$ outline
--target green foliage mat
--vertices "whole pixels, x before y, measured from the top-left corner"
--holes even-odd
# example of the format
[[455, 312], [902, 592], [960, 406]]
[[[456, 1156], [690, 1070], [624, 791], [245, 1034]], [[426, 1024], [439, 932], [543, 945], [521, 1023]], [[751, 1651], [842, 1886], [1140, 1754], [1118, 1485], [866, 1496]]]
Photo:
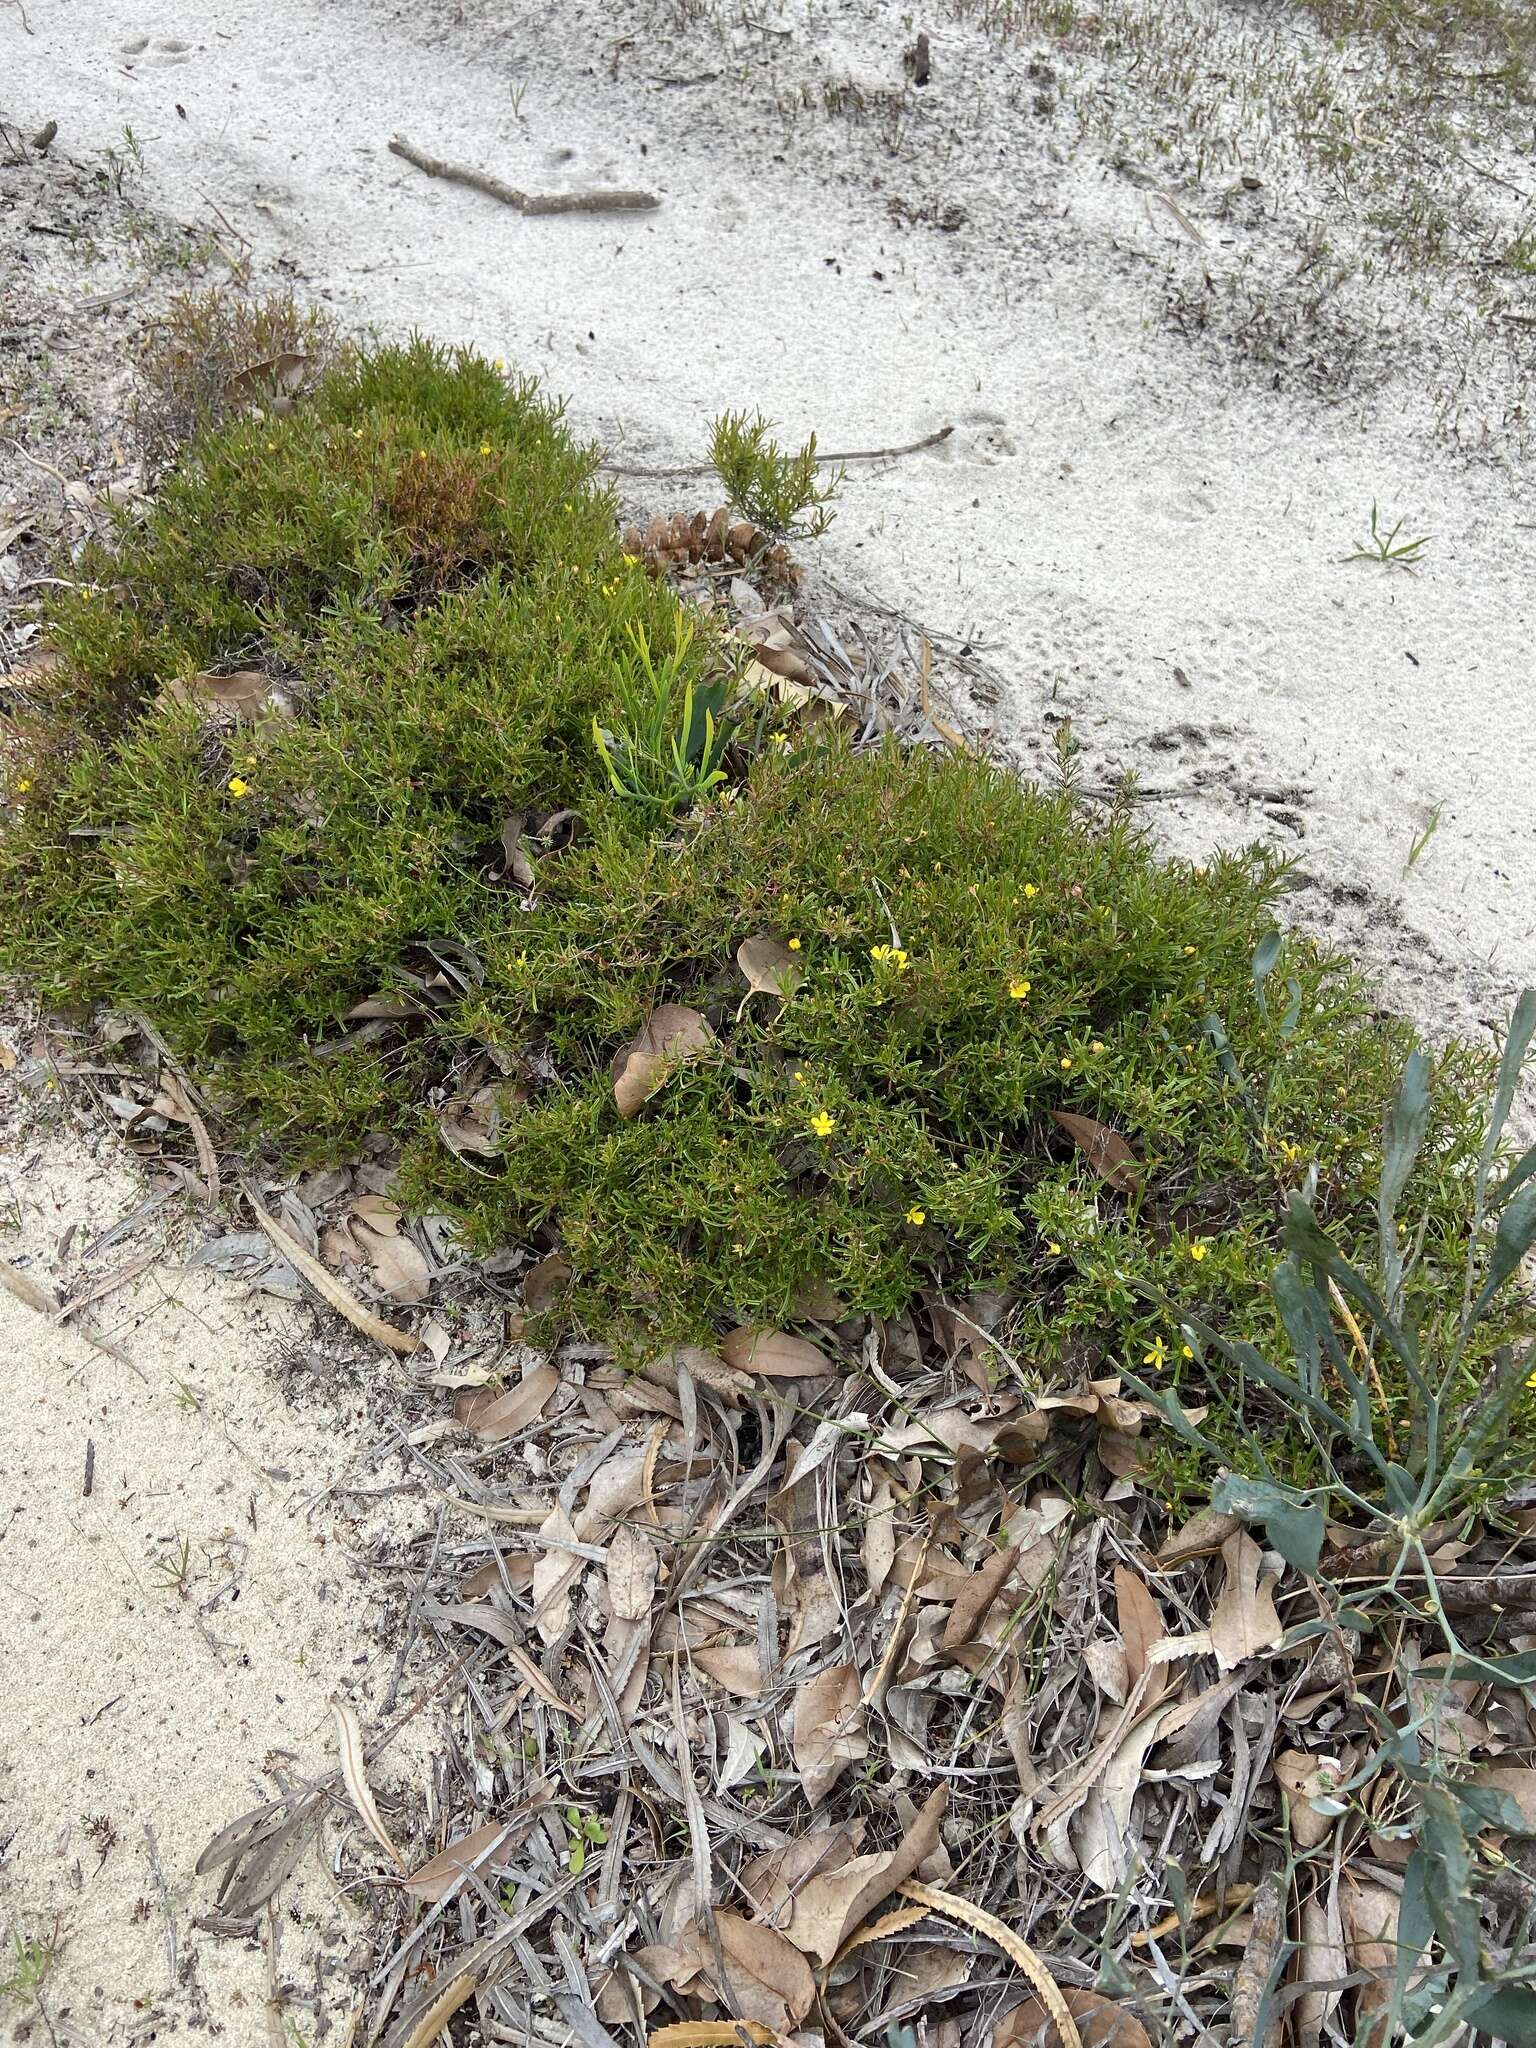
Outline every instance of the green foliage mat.
[[[348, 1156], [371, 1131], [398, 1141], [406, 1198], [458, 1217], [475, 1247], [558, 1245], [574, 1276], [561, 1313], [638, 1347], [817, 1312], [897, 1312], [925, 1297], [1007, 1289], [1009, 1368], [1045, 1382], [1136, 1369], [1173, 1386], [1197, 1369], [1178, 1332], [1186, 1311], [1264, 1347], [1278, 1340], [1269, 1288], [1285, 1194], [1315, 1174], [1317, 1215], [1351, 1257], [1370, 1245], [1383, 1113], [1410, 1043], [1342, 961], [1272, 932], [1281, 869], [1264, 855], [1161, 865], [1124, 814], [1101, 816], [962, 755], [855, 749], [820, 725], [753, 747], [739, 727], [722, 789], [687, 816], [630, 805], [607, 780], [592, 726], [615, 718], [615, 675], [639, 626], [656, 648], [674, 645], [677, 600], [616, 549], [613, 504], [552, 406], [484, 361], [419, 344], [345, 357], [295, 415], [208, 432], [147, 517], [58, 604], [49, 639], [57, 654], [4, 758], [0, 961], [51, 999], [141, 1008], [241, 1136], [296, 1164]], [[1435, 1064], [1429, 1134], [1403, 1206], [1425, 1232], [1413, 1283], [1428, 1321], [1455, 1307], [1489, 1062], [1455, 1047]], [[664, 1002], [701, 1012], [714, 1035], [629, 1118], [615, 1105], [613, 1060]], [[1229, 1426], [1269, 1427], [1258, 1390], [1198, 1382], [1185, 1389]], [[719, 682], [730, 656], [706, 623], [681, 654], [676, 687]], [[735, 956], [758, 939], [789, 979], [753, 991]], [[1507, 1327], [1467, 1357], [1468, 1384]]]

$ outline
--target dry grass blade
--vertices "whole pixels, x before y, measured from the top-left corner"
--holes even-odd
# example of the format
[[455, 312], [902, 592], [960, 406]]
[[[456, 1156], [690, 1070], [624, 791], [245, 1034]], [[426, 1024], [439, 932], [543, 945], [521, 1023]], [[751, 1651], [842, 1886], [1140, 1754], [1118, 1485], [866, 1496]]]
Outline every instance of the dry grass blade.
[[361, 1730], [356, 1714], [346, 1702], [333, 1696], [331, 1704], [337, 1723], [341, 1773], [355, 1806], [368, 1831], [389, 1856], [402, 1876], [407, 1874], [404, 1862], [385, 1828], [366, 1779]]
[[0, 1258], [0, 1286], [25, 1306], [44, 1314], [54, 1313], [59, 1305], [56, 1297], [44, 1286], [6, 1260]]
[[370, 1313], [298, 1239], [268, 1215], [255, 1193], [248, 1191], [255, 1219], [266, 1236], [317, 1293], [363, 1334], [399, 1355], [412, 1355], [421, 1347], [417, 1338]]
[[772, 2048], [777, 2037], [773, 2029], [752, 2021], [724, 2022], [674, 2022], [648, 2032], [646, 2048]]
[[1038, 1954], [1000, 1920], [980, 1906], [909, 1879], [897, 1887], [901, 1895], [933, 1912], [986, 1935], [1010, 1957], [1029, 1980], [1057, 2030], [1063, 2048], [1083, 2048], [1083, 2042], [1070, 2009], [1053, 1977]]
[[387, 2039], [385, 2048], [426, 2048], [443, 2034], [448, 2021], [467, 2001], [476, 1989], [477, 1970], [466, 1967], [453, 1977], [444, 1989], [427, 1994], [429, 2003], [409, 2007], [400, 2024]]

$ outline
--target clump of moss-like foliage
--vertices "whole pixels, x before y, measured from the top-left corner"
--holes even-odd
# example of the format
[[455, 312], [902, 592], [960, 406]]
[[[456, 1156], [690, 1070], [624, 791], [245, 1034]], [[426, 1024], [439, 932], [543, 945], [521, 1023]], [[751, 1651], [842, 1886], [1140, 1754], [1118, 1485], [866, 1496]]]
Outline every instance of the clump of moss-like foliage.
[[[1089, 816], [1067, 790], [1030, 789], [972, 757], [853, 747], [826, 726], [711, 744], [726, 777], [692, 808], [636, 803], [617, 787], [593, 730], [613, 731], [639, 642], [667, 653], [667, 688], [723, 705], [732, 664], [708, 622], [679, 635], [677, 599], [617, 551], [613, 505], [554, 407], [484, 361], [421, 344], [347, 356], [289, 419], [240, 421], [204, 435], [151, 512], [55, 611], [57, 654], [4, 758], [0, 960], [51, 999], [142, 1008], [227, 1118], [296, 1164], [348, 1156], [368, 1133], [390, 1134], [409, 1201], [457, 1216], [473, 1246], [559, 1247], [574, 1275], [564, 1314], [650, 1344], [841, 1309], [892, 1314], [926, 1295], [1009, 1289], [1008, 1355], [1042, 1382], [1133, 1368], [1190, 1376], [1178, 1312], [1268, 1345], [1278, 1331], [1268, 1289], [1285, 1192], [1316, 1168], [1318, 1214], [1348, 1254], [1370, 1240], [1383, 1115], [1409, 1042], [1342, 961], [1272, 933], [1280, 870], [1262, 856], [1161, 864], [1126, 815]], [[1424, 1220], [1421, 1307], [1454, 1306], [1488, 1064], [1455, 1048], [1436, 1063], [1430, 1131], [1403, 1208]], [[696, 1008], [715, 1036], [629, 1119], [614, 1104], [612, 1060], [663, 1002]], [[792, 994], [751, 993], [734, 957], [746, 939], [767, 939], [794, 961]], [[1136, 1165], [1106, 1178], [1092, 1150], [1057, 1114], [1089, 1119], [1127, 1141]], [[186, 678], [243, 671], [243, 709]]]

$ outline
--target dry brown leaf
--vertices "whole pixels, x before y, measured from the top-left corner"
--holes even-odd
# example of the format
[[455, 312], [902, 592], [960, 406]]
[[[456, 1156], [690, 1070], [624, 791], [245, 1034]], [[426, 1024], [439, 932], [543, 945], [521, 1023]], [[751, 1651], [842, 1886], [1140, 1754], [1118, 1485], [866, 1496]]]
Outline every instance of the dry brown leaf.
[[778, 2036], [776, 2030], [753, 2021], [744, 2020], [735, 2022], [675, 2022], [650, 2031], [647, 2036], [647, 2048], [743, 2048], [743, 2042], [752, 2044], [752, 2048], [772, 2048]]
[[346, 1220], [353, 1241], [366, 1260], [374, 1286], [381, 1294], [404, 1305], [427, 1299], [430, 1276], [427, 1260], [416, 1244], [401, 1231], [402, 1212], [398, 1205], [376, 1196], [365, 1196], [356, 1201]]
[[718, 1908], [714, 1917], [727, 1967], [732, 2008], [736, 2014], [782, 2030], [799, 2023], [815, 2000], [815, 1979], [801, 1951], [774, 1928], [731, 1911]]
[[1220, 1548], [1227, 1575], [1223, 1589], [1209, 1620], [1208, 1634], [1220, 1669], [1225, 1672], [1281, 1641], [1284, 1631], [1272, 1600], [1273, 1576], [1259, 1579], [1263, 1550], [1241, 1529], [1228, 1536]]
[[1349, 1969], [1369, 1971], [1373, 1980], [1356, 1988], [1354, 2038], [1361, 2048], [1381, 2048], [1384, 2038], [1381, 2021], [1390, 2009], [1398, 1956], [1399, 1896], [1382, 1884], [1356, 1881], [1346, 1870], [1340, 1889], [1339, 1906]]
[[1155, 1561], [1160, 1569], [1166, 1570], [1197, 1557], [1215, 1553], [1229, 1537], [1243, 1526], [1240, 1518], [1207, 1507], [1198, 1511], [1176, 1531], [1170, 1533], [1156, 1553]]
[[302, 389], [310, 357], [301, 352], [283, 352], [238, 370], [224, 381], [224, 396], [231, 406], [253, 402], [270, 405], [274, 412], [290, 410], [293, 402]]
[[405, 1875], [405, 1864], [385, 1827], [366, 1778], [364, 1752], [360, 1724], [352, 1707], [338, 1696], [333, 1696], [330, 1703], [337, 1724], [339, 1753], [342, 1776], [356, 1808], [368, 1831], [389, 1856], [400, 1874]]
[[57, 1311], [60, 1303], [52, 1291], [6, 1259], [0, 1258], [0, 1286], [24, 1305], [39, 1313], [50, 1314]]
[[468, 1870], [481, 1865], [481, 1859], [489, 1857], [515, 1824], [507, 1821], [491, 1821], [445, 1848], [403, 1880], [404, 1888], [417, 1896], [434, 1902], [440, 1901]]
[[1471, 1781], [1475, 1786], [1502, 1793], [1513, 1801], [1530, 1827], [1536, 1831], [1536, 1769], [1529, 1766], [1490, 1766], [1478, 1770]]
[[861, 1848], [866, 1826], [861, 1819], [838, 1825], [812, 1826], [779, 1847], [750, 1861], [742, 1870], [742, 1887], [762, 1918], [782, 1927], [798, 1892], [814, 1876], [843, 1867]]
[[1299, 1925], [1300, 1945], [1293, 1959], [1292, 1982], [1301, 1990], [1294, 2007], [1296, 2048], [1319, 2048], [1327, 2022], [1343, 1996], [1337, 1982], [1347, 1974], [1348, 1965], [1336, 1897], [1331, 1885], [1326, 1893], [1316, 1892], [1302, 1900]]
[[573, 1268], [558, 1254], [552, 1253], [539, 1260], [524, 1273], [522, 1282], [523, 1304], [530, 1314], [541, 1314], [551, 1307], [568, 1289], [574, 1277]]
[[[1060, 1987], [1060, 1996], [1077, 2026], [1084, 2048], [1151, 2048], [1150, 2038], [1140, 2019], [1113, 2000], [1090, 1989]], [[1034, 1996], [1002, 2015], [992, 2035], [992, 2048], [1048, 2048], [1062, 2048], [1061, 2034], [1041, 2000]]]
[[658, 1558], [654, 1547], [633, 1523], [624, 1522], [615, 1530], [608, 1549], [607, 1579], [611, 1609], [616, 1618], [638, 1623], [648, 1616], [658, 1577]]
[[714, 1031], [700, 1012], [682, 1005], [668, 1004], [657, 1007], [631, 1043], [615, 1057], [612, 1068], [615, 1105], [621, 1118], [633, 1118], [677, 1065], [700, 1054], [716, 1043]]
[[869, 1591], [877, 1599], [889, 1577], [896, 1553], [894, 1494], [889, 1482], [882, 1480], [875, 1488], [865, 1520], [862, 1542], [862, 1554]]
[[486, 1444], [498, 1442], [526, 1427], [541, 1415], [561, 1383], [557, 1369], [546, 1365], [536, 1367], [518, 1384], [500, 1393], [484, 1387], [462, 1397], [454, 1403], [455, 1420], [474, 1430]]
[[829, 1374], [833, 1368], [826, 1355], [809, 1342], [776, 1330], [742, 1327], [729, 1332], [721, 1344], [721, 1354], [727, 1364], [736, 1370], [757, 1373], [770, 1377], [806, 1377]]
[[1135, 1193], [1142, 1186], [1142, 1173], [1135, 1154], [1124, 1138], [1097, 1120], [1073, 1112], [1051, 1111], [1050, 1116], [1074, 1141], [1093, 1167], [1110, 1186], [1123, 1193]]
[[849, 1935], [932, 1854], [940, 1839], [939, 1830], [947, 1799], [947, 1783], [939, 1783], [896, 1848], [859, 1857], [837, 1869], [812, 1876], [795, 1897], [792, 1917], [784, 1931], [801, 1951], [823, 1966], [829, 1965]]
[[164, 685], [160, 693], [162, 701], [224, 711], [242, 723], [259, 724], [263, 719], [292, 715], [286, 692], [264, 671], [250, 669], [223, 674], [202, 672], [174, 679]]
[[1333, 1816], [1318, 1813], [1310, 1804], [1312, 1796], [1330, 1793], [1342, 1774], [1336, 1761], [1288, 1749], [1276, 1756], [1273, 1767], [1274, 1776], [1288, 1794], [1291, 1832], [1297, 1845], [1305, 1850], [1317, 1847], [1331, 1832], [1336, 1822]]
[[968, 1900], [910, 1880], [899, 1885], [900, 1895], [928, 1907], [930, 1911], [985, 1934], [1013, 1960], [1035, 1988], [1039, 2001], [1056, 2028], [1061, 2048], [1083, 2048], [1070, 2005], [1039, 1955], [1000, 1919]]
[[[550, 1547], [545, 1549], [535, 1564], [532, 1582], [535, 1624], [545, 1644], [555, 1643], [569, 1624], [572, 1588], [583, 1568], [583, 1560], [562, 1548]], [[577, 1542], [576, 1532], [564, 1508], [557, 1504], [538, 1530], [539, 1539], [555, 1538], [561, 1545]]]
[[788, 1000], [800, 986], [804, 977], [804, 967], [786, 947], [773, 939], [761, 936], [743, 941], [736, 950], [736, 964], [750, 985], [743, 1003], [758, 994], [765, 994], [780, 1000]]
[[996, 1554], [972, 1574], [954, 1601], [941, 1638], [941, 1649], [950, 1654], [973, 1641], [1006, 1583], [1018, 1555], [1017, 1544]]
[[793, 1745], [795, 1762], [808, 1803], [814, 1808], [826, 1796], [848, 1765], [868, 1754], [858, 1668], [852, 1663], [840, 1663], [818, 1673], [798, 1688], [794, 1704]]
[[1113, 1574], [1118, 1624], [1125, 1655], [1127, 1678], [1133, 1686], [1149, 1669], [1151, 1647], [1167, 1635], [1166, 1625], [1153, 1595], [1140, 1578], [1124, 1566], [1116, 1566]]
[[725, 1645], [698, 1649], [693, 1652], [692, 1661], [705, 1675], [740, 1698], [756, 1699], [764, 1690], [758, 1653], [756, 1647]]
[[323, 1299], [340, 1312], [356, 1329], [387, 1348], [405, 1356], [421, 1349], [418, 1339], [370, 1313], [308, 1250], [292, 1233], [271, 1218], [253, 1194], [250, 1202], [256, 1222], [278, 1250]]
[[435, 1114], [438, 1130], [447, 1148], [457, 1157], [468, 1155], [494, 1157], [502, 1150], [503, 1102], [516, 1098], [505, 1083], [486, 1082], [467, 1096], [456, 1097], [442, 1105]]

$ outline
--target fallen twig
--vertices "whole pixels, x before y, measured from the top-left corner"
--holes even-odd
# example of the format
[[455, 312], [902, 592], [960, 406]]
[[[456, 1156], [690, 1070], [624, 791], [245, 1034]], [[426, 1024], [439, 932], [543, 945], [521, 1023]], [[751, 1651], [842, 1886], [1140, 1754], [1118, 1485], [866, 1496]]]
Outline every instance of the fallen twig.
[[645, 191], [616, 188], [583, 193], [528, 194], [487, 173], [430, 156], [397, 135], [389, 140], [388, 149], [429, 175], [466, 185], [526, 215], [617, 210], [650, 210], [660, 205], [659, 196]]
[[[818, 452], [816, 459], [818, 466], [889, 459], [920, 452], [943, 443], [955, 430], [953, 424], [947, 424], [931, 434], [910, 443], [872, 449]], [[713, 474], [713, 465], [709, 463], [664, 467], [637, 467], [621, 465], [605, 460], [597, 466], [609, 474], [646, 479], [658, 479]]]

